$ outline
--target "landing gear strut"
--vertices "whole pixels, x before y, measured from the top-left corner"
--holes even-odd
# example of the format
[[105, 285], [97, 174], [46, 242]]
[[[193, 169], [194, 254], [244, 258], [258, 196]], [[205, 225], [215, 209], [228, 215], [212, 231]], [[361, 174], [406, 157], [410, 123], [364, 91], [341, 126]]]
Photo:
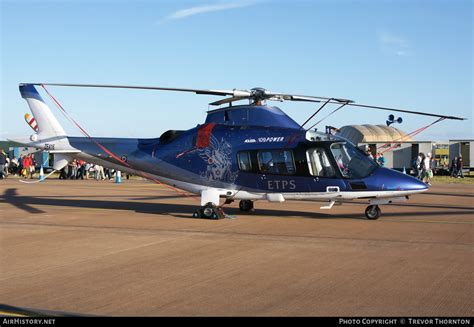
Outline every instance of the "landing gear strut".
[[240, 211], [245, 212], [247, 212], [251, 211], [254, 207], [253, 201], [249, 200], [241, 200], [239, 203], [239, 207]]
[[381, 211], [378, 205], [371, 205], [366, 208], [365, 213], [366, 217], [370, 220], [375, 220], [379, 218], [381, 213]]
[[216, 219], [221, 219], [225, 218], [223, 210], [219, 207], [215, 206], [213, 203], [209, 202], [206, 205], [198, 209], [193, 213], [193, 217], [196, 218], [202, 218], [218, 220]]

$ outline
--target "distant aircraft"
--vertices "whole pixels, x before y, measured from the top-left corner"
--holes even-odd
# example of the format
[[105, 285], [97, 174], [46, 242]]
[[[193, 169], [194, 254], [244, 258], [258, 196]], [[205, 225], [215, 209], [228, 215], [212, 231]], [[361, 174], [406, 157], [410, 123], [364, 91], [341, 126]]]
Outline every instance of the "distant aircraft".
[[[367, 200], [369, 204], [365, 211], [367, 219], [378, 219], [381, 213], [379, 205], [400, 201], [406, 201], [410, 195], [426, 191], [428, 187], [417, 179], [393, 170], [379, 167], [369, 156], [345, 139], [303, 128], [305, 124], [327, 105], [337, 105], [339, 109], [347, 105], [371, 109], [401, 112], [436, 117], [443, 119], [464, 119], [451, 116], [358, 104], [346, 99], [305, 96], [273, 92], [260, 88], [245, 90], [209, 90], [174, 88], [111, 85], [30, 83], [19, 85], [21, 96], [26, 100], [37, 124], [37, 132], [28, 138], [14, 141], [30, 146], [37, 147], [54, 154], [54, 170], [60, 170], [74, 159], [80, 159], [163, 183], [199, 195], [202, 205], [194, 212], [193, 217], [217, 219], [223, 217], [220, 200], [225, 198], [225, 204], [240, 199], [239, 207], [242, 212], [254, 209], [254, 201], [263, 200], [274, 202], [297, 199], [312, 199], [325, 200], [329, 203], [320, 209], [331, 209], [335, 203], [356, 199]], [[120, 138], [101, 138], [91, 137], [69, 116], [70, 120], [80, 128], [85, 137], [74, 137], [68, 136], [34, 86], [42, 86], [49, 95], [46, 85], [85, 87], [99, 87], [175, 91], [226, 97], [210, 104], [215, 106], [228, 105], [208, 112], [206, 122], [188, 130], [168, 130], [159, 137], [150, 139]], [[266, 105], [266, 101], [300, 101], [322, 103], [321, 107], [301, 126], [277, 107]], [[239, 100], [250, 100], [248, 105], [232, 105]], [[50, 96], [66, 116], [68, 114], [55, 98]]]

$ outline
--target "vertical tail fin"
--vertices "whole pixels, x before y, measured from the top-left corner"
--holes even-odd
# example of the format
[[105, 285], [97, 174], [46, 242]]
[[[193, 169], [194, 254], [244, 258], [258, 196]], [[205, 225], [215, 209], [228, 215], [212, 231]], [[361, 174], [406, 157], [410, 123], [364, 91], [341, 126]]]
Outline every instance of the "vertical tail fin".
[[50, 109], [43, 100], [38, 92], [34, 86], [30, 84], [20, 84], [19, 88], [21, 95], [27, 102], [33, 115], [36, 120], [38, 127], [38, 136], [41, 140], [41, 138], [56, 136], [66, 136], [66, 133], [53, 114]]

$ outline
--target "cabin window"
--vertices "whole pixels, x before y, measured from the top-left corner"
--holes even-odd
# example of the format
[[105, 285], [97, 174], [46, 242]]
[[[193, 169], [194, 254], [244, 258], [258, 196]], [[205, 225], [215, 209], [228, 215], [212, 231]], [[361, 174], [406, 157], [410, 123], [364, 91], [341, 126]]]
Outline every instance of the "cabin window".
[[314, 148], [306, 151], [306, 154], [310, 173], [312, 176], [325, 177], [331, 177], [335, 176], [335, 172], [329, 160], [328, 156], [326, 152], [323, 148]]
[[238, 160], [238, 165], [240, 170], [243, 171], [251, 171], [252, 168], [250, 154], [249, 152], [241, 152], [237, 154]]
[[259, 168], [262, 173], [277, 174], [286, 175], [290, 175], [295, 173], [295, 165], [292, 152], [291, 150], [270, 150], [266, 151], [258, 151], [258, 158]]

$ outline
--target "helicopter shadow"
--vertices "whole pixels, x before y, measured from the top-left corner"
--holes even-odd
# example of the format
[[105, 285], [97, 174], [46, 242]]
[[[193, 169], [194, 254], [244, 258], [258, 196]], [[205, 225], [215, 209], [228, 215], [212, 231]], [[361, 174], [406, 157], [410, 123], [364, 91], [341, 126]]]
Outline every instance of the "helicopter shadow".
[[[77, 208], [102, 209], [132, 211], [140, 213], [153, 214], [166, 214], [178, 218], [201, 219], [199, 218], [193, 218], [192, 214], [198, 206], [194, 201], [189, 204], [155, 203], [132, 201], [115, 201], [91, 199], [74, 198], [22, 196], [18, 194], [17, 189], [11, 188], [6, 190], [0, 198], [0, 203], [6, 203], [31, 214], [41, 214], [46, 212], [35, 207], [35, 205], [42, 206], [51, 206]], [[241, 212], [238, 208], [232, 207], [224, 207], [225, 214], [233, 216], [251, 216], [255, 215], [276, 218], [299, 218], [322, 219], [351, 219], [366, 220], [362, 210], [361, 212], [345, 214], [328, 214], [317, 211], [319, 208], [315, 206], [315, 211], [303, 211], [280, 209], [258, 209], [254, 212]], [[444, 210], [433, 212], [428, 212], [422, 209], [421, 210], [406, 212], [390, 212], [382, 213], [384, 217], [424, 216], [429, 217], [436, 216], [455, 215], [474, 215], [474, 208], [458, 208], [454, 207], [438, 206], [443, 209], [451, 209], [448, 211]], [[422, 207], [422, 205], [414, 204], [407, 207]], [[163, 199], [173, 198], [176, 196], [164, 196]], [[159, 199], [162, 197], [156, 196], [149, 199]], [[431, 205], [426, 207], [433, 208]], [[456, 211], [452, 209], [460, 209]]]
[[[195, 205], [174, 204], [141, 202], [137, 201], [120, 201], [89, 199], [84, 199], [77, 197], [68, 198], [62, 197], [45, 197], [25, 196], [19, 195], [16, 188], [11, 188], [6, 190], [0, 198], [0, 203], [7, 203], [19, 209], [32, 214], [38, 214], [45, 213], [45, 211], [35, 208], [34, 205], [43, 206], [52, 206], [77, 208], [104, 209], [133, 211], [142, 213], [159, 214], [169, 214], [175, 212], [186, 212], [196, 208]], [[179, 196], [155, 196], [141, 199], [163, 199], [180, 198]]]
[[[68, 207], [75, 208], [103, 209], [133, 211], [138, 213], [155, 214], [166, 214], [178, 218], [201, 219], [192, 217], [192, 214], [199, 205], [193, 201], [189, 204], [154, 203], [135, 201], [116, 201], [92, 199], [85, 199], [77, 197], [70, 198], [58, 197], [45, 197], [25, 196], [19, 195], [16, 188], [11, 188], [6, 190], [0, 198], [0, 203], [7, 203], [19, 209], [32, 214], [38, 214], [45, 213], [45, 211], [35, 208], [34, 205], [43, 206]], [[267, 209], [258, 209], [255, 214], [269, 216], [294, 217], [293, 216], [317, 219], [330, 219], [343, 218], [364, 219], [361, 214], [357, 214], [347, 215], [343, 217], [317, 212], [310, 212], [289, 210]], [[242, 216], [252, 216], [253, 212], [241, 212], [238, 208], [224, 207], [226, 214]], [[148, 197], [147, 199], [156, 199], [179, 198], [179, 196]]]

